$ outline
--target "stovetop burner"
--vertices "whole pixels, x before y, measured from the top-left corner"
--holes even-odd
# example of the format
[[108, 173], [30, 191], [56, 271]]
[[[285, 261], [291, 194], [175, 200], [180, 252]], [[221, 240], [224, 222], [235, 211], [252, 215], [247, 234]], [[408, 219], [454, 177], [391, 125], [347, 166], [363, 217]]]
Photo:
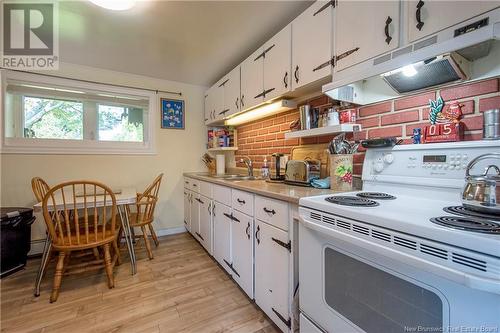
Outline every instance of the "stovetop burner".
[[347, 206], [366, 207], [374, 207], [380, 205], [377, 202], [372, 200], [358, 197], [354, 196], [333, 196], [325, 198], [325, 200], [331, 203]]
[[370, 199], [390, 200], [396, 199], [396, 197], [392, 195], [386, 193], [378, 192], [361, 192], [356, 194], [358, 197]]
[[451, 207], [447, 207], [443, 208], [444, 211], [451, 214], [456, 214], [458, 215], [474, 217], [487, 219], [500, 222], [500, 215], [490, 214], [484, 213], [470, 209], [466, 207], [462, 206], [449, 206]]
[[474, 232], [496, 234], [500, 234], [500, 223], [493, 221], [480, 218], [467, 217], [445, 216], [440, 217], [432, 218], [431, 217], [430, 221], [437, 224], [444, 226], [466, 231], [470, 231]]

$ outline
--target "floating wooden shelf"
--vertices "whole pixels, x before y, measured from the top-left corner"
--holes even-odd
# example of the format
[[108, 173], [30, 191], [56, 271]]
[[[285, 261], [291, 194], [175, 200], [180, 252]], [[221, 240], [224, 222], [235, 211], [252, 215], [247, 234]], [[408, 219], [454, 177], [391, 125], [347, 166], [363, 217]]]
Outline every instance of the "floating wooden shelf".
[[294, 131], [285, 133], [285, 139], [299, 138], [321, 136], [332, 135], [342, 133], [356, 132], [361, 130], [361, 125], [357, 124], [341, 124], [339, 125], [322, 127], [306, 130]]
[[234, 151], [238, 150], [238, 147], [215, 147], [217, 148], [212, 148], [206, 149], [209, 151]]

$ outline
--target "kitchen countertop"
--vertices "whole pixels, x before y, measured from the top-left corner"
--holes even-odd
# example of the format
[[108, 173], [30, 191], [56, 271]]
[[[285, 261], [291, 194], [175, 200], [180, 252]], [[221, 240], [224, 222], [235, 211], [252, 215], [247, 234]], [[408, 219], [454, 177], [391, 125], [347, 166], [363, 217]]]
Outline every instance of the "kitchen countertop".
[[233, 188], [280, 200], [289, 202], [294, 204], [298, 204], [300, 198], [310, 196], [339, 193], [339, 191], [328, 189], [320, 189], [309, 187], [298, 186], [281, 183], [275, 183], [267, 182], [264, 180], [243, 180], [239, 181], [229, 180], [225, 180], [220, 178], [210, 177], [208, 173], [184, 173], [183, 175], [187, 177], [216, 184]]

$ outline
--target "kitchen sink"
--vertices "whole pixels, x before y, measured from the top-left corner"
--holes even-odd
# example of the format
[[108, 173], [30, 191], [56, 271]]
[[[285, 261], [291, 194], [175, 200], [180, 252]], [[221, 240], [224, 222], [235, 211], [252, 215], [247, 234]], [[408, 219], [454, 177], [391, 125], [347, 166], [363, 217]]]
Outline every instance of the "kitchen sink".
[[230, 174], [228, 175], [211, 175], [210, 177], [226, 180], [233, 181], [253, 180], [260, 180], [264, 178], [253, 176], [244, 175], [238, 174]]

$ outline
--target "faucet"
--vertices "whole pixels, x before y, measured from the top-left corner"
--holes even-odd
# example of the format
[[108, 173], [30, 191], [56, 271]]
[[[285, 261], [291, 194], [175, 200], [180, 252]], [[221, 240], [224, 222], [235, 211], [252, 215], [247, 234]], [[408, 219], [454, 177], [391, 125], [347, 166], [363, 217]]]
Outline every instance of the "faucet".
[[246, 167], [247, 167], [248, 175], [249, 177], [253, 177], [253, 163], [251, 159], [247, 156], [243, 157], [240, 160], [241, 163], [245, 163]]

